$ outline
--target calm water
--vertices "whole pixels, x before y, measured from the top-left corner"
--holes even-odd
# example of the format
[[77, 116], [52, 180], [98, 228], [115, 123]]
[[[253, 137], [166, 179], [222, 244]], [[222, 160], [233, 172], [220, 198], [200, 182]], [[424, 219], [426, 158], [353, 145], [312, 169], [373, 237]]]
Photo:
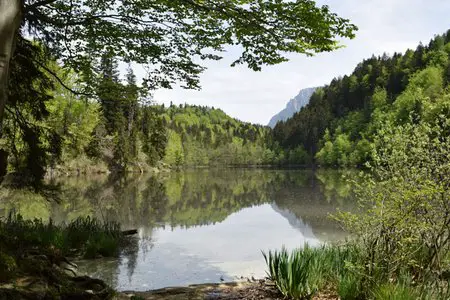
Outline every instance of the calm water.
[[350, 196], [351, 187], [342, 180], [340, 172], [332, 171], [229, 169], [191, 170], [154, 177], [143, 176], [131, 177], [117, 181], [106, 177], [81, 177], [58, 180], [60, 204], [50, 203], [3, 203], [1, 209], [5, 210], [13, 206], [26, 216], [52, 217], [58, 222], [74, 219], [79, 216], [91, 215], [101, 219], [119, 221], [125, 229], [137, 228], [139, 233], [118, 259], [101, 259], [79, 263], [81, 272], [104, 280], [119, 290], [145, 290], [171, 286], [234, 280], [243, 276], [260, 278], [265, 276], [265, 264], [260, 250], [302, 247], [305, 243], [316, 245], [328, 241], [341, 239], [346, 235], [327, 216], [338, 208], [351, 209], [353, 201]]

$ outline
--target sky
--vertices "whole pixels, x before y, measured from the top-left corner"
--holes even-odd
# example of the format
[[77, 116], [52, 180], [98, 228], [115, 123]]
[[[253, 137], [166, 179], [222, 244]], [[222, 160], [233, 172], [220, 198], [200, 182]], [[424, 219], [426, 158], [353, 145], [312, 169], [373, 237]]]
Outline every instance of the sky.
[[244, 66], [230, 67], [230, 63], [239, 55], [238, 48], [228, 48], [223, 60], [216, 62], [206, 62], [207, 70], [201, 76], [202, 89], [198, 91], [175, 88], [171, 90], [159, 90], [154, 93], [154, 101], [168, 105], [171, 101], [176, 104], [184, 103], [211, 106], [221, 109], [231, 116], [244, 121], [266, 125], [272, 116], [282, 110], [290, 99], [296, 96], [301, 89], [328, 84], [333, 78], [351, 73], [358, 63], [374, 54], [379, 55], [385, 53], [403, 52], [409, 48], [415, 48], [421, 40], [425, 45], [434, 35], [443, 33], [450, 29], [450, 0], [318, 0], [317, 5], [327, 5], [340, 16], [351, 20], [359, 29], [354, 40], [343, 40], [345, 48], [311, 57], [298, 54], [289, 55], [290, 61], [274, 66], [266, 66], [259, 72], [251, 71]]

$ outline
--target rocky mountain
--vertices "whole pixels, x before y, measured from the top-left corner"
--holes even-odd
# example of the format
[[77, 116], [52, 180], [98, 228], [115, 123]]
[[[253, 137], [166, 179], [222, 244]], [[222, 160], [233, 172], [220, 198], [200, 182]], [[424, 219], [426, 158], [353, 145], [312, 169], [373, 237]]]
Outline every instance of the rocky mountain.
[[277, 122], [286, 120], [293, 116], [296, 112], [300, 111], [300, 109], [308, 104], [311, 96], [317, 88], [317, 87], [302, 89], [296, 97], [290, 100], [286, 106], [287, 107], [271, 118], [270, 122], [268, 124], [269, 127], [274, 128]]

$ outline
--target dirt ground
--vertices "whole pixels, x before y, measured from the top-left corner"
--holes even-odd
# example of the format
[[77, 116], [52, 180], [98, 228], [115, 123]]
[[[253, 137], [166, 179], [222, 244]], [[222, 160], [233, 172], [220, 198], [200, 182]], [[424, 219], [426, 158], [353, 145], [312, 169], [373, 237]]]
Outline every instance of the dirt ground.
[[[240, 299], [251, 300], [279, 300], [286, 299], [276, 289], [273, 283], [263, 280], [258, 281], [242, 282], [238, 282], [218, 284], [210, 284], [192, 285], [188, 287], [181, 287], [167, 288], [145, 292], [123, 292], [116, 296], [116, 300], [125, 300], [129, 299], [136, 300], [216, 300], [236, 300]], [[312, 298], [318, 300], [334, 300], [340, 299], [332, 292], [320, 293]]]

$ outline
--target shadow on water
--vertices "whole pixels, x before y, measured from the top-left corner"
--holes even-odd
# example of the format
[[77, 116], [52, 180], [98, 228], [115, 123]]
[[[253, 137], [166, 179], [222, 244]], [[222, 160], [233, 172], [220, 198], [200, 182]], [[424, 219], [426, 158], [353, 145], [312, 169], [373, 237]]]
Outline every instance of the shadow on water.
[[[105, 176], [57, 178], [52, 184], [58, 185], [60, 203], [49, 202], [43, 197], [7, 192], [1, 192], [0, 213], [14, 208], [26, 217], [52, 218], [57, 222], [69, 221], [81, 216], [91, 215], [103, 220], [121, 222], [123, 229], [138, 228], [139, 234], [122, 253], [119, 259], [103, 259], [80, 264], [80, 269], [86, 273], [103, 279], [116, 288], [142, 290], [172, 285], [182, 285], [205, 282], [216, 282], [220, 279], [231, 280], [236, 276], [264, 276], [264, 263], [259, 252], [283, 245], [290, 247], [302, 246], [305, 242], [316, 243], [341, 239], [346, 236], [328, 216], [338, 208], [350, 210], [353, 205], [351, 185], [342, 179], [342, 172], [334, 170], [271, 170], [249, 169], [203, 169], [178, 172], [157, 177], [141, 175], [117, 179]], [[345, 172], [347, 177], [353, 176], [353, 172]]]

